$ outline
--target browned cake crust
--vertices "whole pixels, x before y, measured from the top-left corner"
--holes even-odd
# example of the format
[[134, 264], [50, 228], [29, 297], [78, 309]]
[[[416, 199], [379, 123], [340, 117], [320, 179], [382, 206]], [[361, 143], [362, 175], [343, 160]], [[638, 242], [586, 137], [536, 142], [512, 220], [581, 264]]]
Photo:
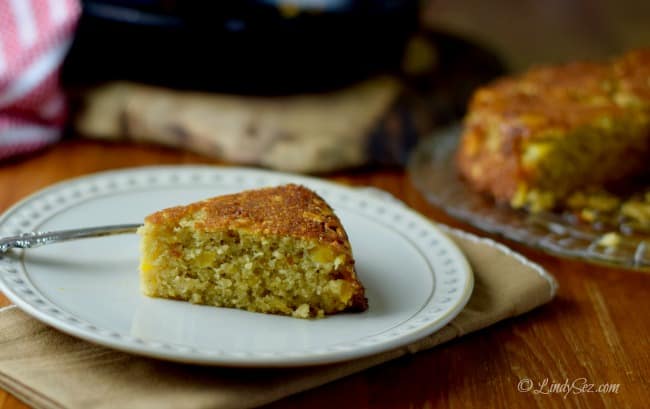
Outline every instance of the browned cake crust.
[[326, 202], [312, 191], [300, 185], [290, 184], [282, 186], [252, 190], [212, 198], [184, 206], [169, 208], [149, 215], [145, 221], [152, 223], [174, 224], [189, 215], [205, 210], [206, 217], [198, 227], [206, 231], [219, 230], [226, 228], [233, 228], [273, 235], [316, 239], [332, 243], [347, 243], [347, 236], [338, 218]]
[[[539, 194], [551, 193], [542, 207], [553, 205], [553, 199], [567, 195], [574, 189], [593, 183], [603, 183], [621, 178], [647, 167], [650, 149], [650, 49], [630, 52], [612, 62], [603, 64], [580, 62], [557, 66], [535, 68], [517, 77], [503, 78], [476, 91], [470, 103], [456, 162], [462, 175], [473, 188], [490, 194], [498, 200], [517, 205], [518, 194], [536, 189]], [[578, 168], [591, 163], [599, 164], [591, 169]], [[548, 154], [550, 158], [541, 158], [540, 154]], [[554, 154], [558, 157], [557, 163], [552, 161]], [[605, 146], [613, 140], [612, 147]]]
[[234, 194], [219, 196], [185, 206], [180, 206], [161, 210], [146, 217], [145, 222], [167, 226], [177, 226], [183, 219], [201, 212], [207, 215], [194, 225], [195, 228], [207, 232], [231, 229], [266, 235], [294, 237], [300, 239], [314, 240], [321, 244], [332, 247], [337, 253], [346, 254], [345, 262], [336, 269], [334, 278], [340, 278], [354, 283], [355, 291], [347, 311], [365, 311], [368, 305], [362, 284], [357, 280], [352, 252], [347, 235], [339, 219], [328, 204], [316, 193], [300, 185], [290, 184], [283, 186], [244, 191]]

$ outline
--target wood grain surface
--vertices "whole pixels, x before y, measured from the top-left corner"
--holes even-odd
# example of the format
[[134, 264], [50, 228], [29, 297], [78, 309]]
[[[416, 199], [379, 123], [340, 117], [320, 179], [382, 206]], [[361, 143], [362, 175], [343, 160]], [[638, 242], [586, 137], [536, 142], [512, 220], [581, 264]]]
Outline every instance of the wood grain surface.
[[[650, 386], [650, 274], [599, 266], [553, 257], [506, 242], [546, 268], [558, 279], [560, 286], [558, 297], [551, 303], [523, 316], [506, 321], [425, 352], [403, 358], [274, 403], [271, 408], [328, 407], [389, 408], [646, 408]], [[145, 165], [184, 163], [215, 163], [197, 155], [151, 146], [106, 143], [69, 139], [42, 153], [0, 164], [0, 212], [32, 192], [61, 180], [103, 170]], [[429, 205], [410, 183], [406, 174], [398, 169], [368, 169], [328, 176], [331, 180], [352, 185], [370, 185], [387, 190], [430, 218], [472, 231]], [[577, 387], [584, 384], [619, 384], [618, 393], [581, 392]], [[28, 407], [9, 394], [0, 390], [0, 409], [23, 409]], [[549, 393], [551, 383], [565, 383], [577, 385], [569, 394]], [[518, 391], [518, 384], [526, 385], [526, 378], [539, 393]], [[10, 302], [0, 294], [0, 307]], [[545, 379], [550, 385], [542, 386]]]

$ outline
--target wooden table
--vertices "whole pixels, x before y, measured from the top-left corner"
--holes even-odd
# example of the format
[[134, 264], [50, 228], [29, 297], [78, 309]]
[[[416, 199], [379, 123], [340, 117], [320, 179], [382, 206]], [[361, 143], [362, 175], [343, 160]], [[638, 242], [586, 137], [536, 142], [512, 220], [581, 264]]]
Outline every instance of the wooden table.
[[[449, 407], [480, 408], [514, 407], [537, 408], [648, 408], [650, 384], [650, 275], [556, 258], [517, 246], [512, 246], [546, 268], [557, 277], [560, 287], [558, 297], [551, 303], [525, 315], [453, 341], [432, 350], [403, 358], [272, 404], [272, 408], [298, 407], [445, 408]], [[44, 152], [31, 157], [0, 164], [0, 212], [25, 196], [54, 182], [102, 170], [142, 165], [185, 163], [215, 163], [196, 155], [155, 147], [105, 143], [69, 139]], [[468, 229], [427, 204], [414, 188], [403, 171], [379, 169], [341, 173], [328, 178], [352, 185], [369, 185], [387, 190], [430, 218]], [[518, 392], [518, 385], [525, 377], [537, 385], [545, 381], [559, 383], [620, 384], [618, 393], [540, 394]], [[28, 407], [9, 394], [0, 389], [0, 409], [15, 409]], [[0, 294], [0, 307], [10, 302]]]

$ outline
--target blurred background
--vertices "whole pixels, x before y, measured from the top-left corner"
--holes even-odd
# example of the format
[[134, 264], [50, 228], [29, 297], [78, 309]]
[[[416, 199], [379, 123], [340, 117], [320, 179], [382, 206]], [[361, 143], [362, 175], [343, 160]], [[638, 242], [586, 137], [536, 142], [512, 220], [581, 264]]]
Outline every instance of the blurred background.
[[469, 38], [494, 48], [512, 70], [520, 71], [533, 64], [548, 63], [559, 63], [577, 59], [605, 59], [633, 48], [650, 46], [650, 2], [641, 0], [520, 0], [495, 0], [491, 1], [471, 0], [431, 0], [424, 3], [423, 21], [428, 26]]
[[246, 0], [209, 2], [194, 0], [8, 0], [0, 4], [0, 159], [33, 152], [65, 137], [84, 137], [107, 141], [124, 140], [190, 150], [221, 161], [299, 172], [320, 173], [366, 166], [403, 166], [417, 142], [438, 128], [460, 121], [473, 90], [497, 77], [522, 71], [533, 65], [559, 63], [579, 59], [605, 60], [632, 48], [650, 46], [650, 2], [626, 0], [481, 1], [477, 0]]

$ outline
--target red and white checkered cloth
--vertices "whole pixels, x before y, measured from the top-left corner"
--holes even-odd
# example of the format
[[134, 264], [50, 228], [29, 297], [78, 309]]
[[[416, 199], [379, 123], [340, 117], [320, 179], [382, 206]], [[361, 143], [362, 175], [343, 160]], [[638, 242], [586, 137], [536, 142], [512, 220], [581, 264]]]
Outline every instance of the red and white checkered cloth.
[[59, 85], [59, 69], [71, 42], [76, 22], [80, 13], [80, 6], [77, 0], [0, 0], [0, 160], [39, 149], [59, 139], [66, 116], [66, 102]]

